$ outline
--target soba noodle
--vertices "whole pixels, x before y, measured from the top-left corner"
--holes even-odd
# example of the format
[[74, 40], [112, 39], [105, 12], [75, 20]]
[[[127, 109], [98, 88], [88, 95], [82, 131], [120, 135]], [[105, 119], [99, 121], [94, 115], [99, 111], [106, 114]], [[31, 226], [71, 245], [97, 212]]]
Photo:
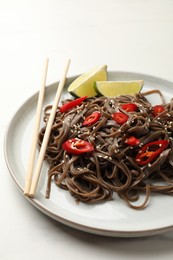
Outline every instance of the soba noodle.
[[[134, 96], [124, 95], [115, 98], [97, 97], [87, 99], [80, 105], [71, 109], [67, 112], [61, 113], [58, 107], [52, 129], [45, 157], [49, 164], [46, 198], [50, 197], [52, 177], [57, 186], [69, 191], [72, 196], [78, 201], [89, 203], [98, 203], [114, 199], [114, 194], [118, 194], [120, 198], [126, 202], [131, 207], [137, 209], [142, 209], [147, 206], [151, 193], [162, 193], [172, 195], [173, 191], [173, 157], [172, 153], [173, 147], [173, 101], [166, 103], [161, 92], [154, 90], [143, 93], [139, 93]], [[156, 159], [146, 165], [140, 166], [135, 159], [136, 155], [141, 147], [149, 142], [158, 140], [169, 140], [169, 145]], [[94, 147], [94, 151], [77, 155], [69, 153], [62, 149], [62, 143], [71, 138], [78, 138], [90, 142]], [[158, 93], [161, 98], [161, 102], [165, 109], [159, 116], [153, 117], [152, 112], [152, 104], [147, 100], [146, 95]], [[95, 111], [99, 111], [101, 115], [100, 119], [91, 126], [83, 126], [82, 123], [86, 117]], [[121, 111], [128, 115], [128, 120], [122, 125], [117, 124], [112, 118], [112, 114], [118, 111]], [[51, 104], [45, 107], [44, 118], [45, 126], [40, 130], [39, 137], [39, 146], [41, 145], [45, 131], [46, 124], [50, 114]], [[129, 112], [122, 110], [121, 105], [125, 103], [135, 103], [139, 109], [134, 112]], [[127, 137], [132, 135], [136, 137], [140, 140], [139, 145], [133, 146], [128, 145], [125, 141]], [[136, 203], [140, 198], [140, 194], [145, 194], [144, 200], [140, 204]], [[71, 100], [64, 100], [64, 104]]]

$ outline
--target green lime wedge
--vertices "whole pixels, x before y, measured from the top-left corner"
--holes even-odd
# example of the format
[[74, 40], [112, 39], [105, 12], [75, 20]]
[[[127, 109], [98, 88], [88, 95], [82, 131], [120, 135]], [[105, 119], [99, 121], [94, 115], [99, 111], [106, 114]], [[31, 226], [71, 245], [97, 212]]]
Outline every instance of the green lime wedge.
[[94, 82], [97, 81], [106, 81], [107, 79], [107, 65], [101, 65], [103, 66], [98, 66], [93, 68], [85, 73], [81, 75], [77, 78], [70, 84], [68, 88], [68, 92], [72, 94], [72, 95], [76, 97], [80, 97], [84, 96], [93, 97], [97, 94], [94, 88]]
[[142, 88], [144, 84], [144, 81], [142, 80], [135, 80], [133, 81], [96, 81], [94, 84], [94, 88], [97, 94], [102, 96], [111, 97], [115, 97], [121, 95], [133, 95], [141, 91]]

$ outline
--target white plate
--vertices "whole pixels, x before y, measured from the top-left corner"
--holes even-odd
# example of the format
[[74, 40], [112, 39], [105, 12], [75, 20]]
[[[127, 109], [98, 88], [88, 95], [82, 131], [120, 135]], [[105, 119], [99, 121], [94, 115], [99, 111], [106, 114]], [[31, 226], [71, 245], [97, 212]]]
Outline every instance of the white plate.
[[[112, 201], [97, 205], [76, 204], [73, 197], [66, 191], [59, 189], [52, 183], [51, 199], [45, 199], [45, 188], [47, 180], [46, 175], [48, 166], [44, 163], [40, 180], [35, 199], [29, 199], [30, 202], [41, 211], [56, 220], [74, 228], [96, 234], [121, 237], [132, 237], [153, 235], [168, 231], [173, 228], [173, 197], [165, 195], [159, 195], [151, 196], [149, 206], [145, 209], [140, 211], [129, 208], [121, 199], [117, 197]], [[30, 144], [35, 115], [38, 93], [36, 93], [25, 102], [17, 111], [12, 118], [6, 132], [4, 144], [4, 152], [7, 165], [12, 177], [22, 193], [23, 191], [25, 180], [26, 167], [28, 159], [28, 153], [30, 149]], [[151, 76], [141, 74], [125, 72], [109, 72], [108, 76], [110, 80], [121, 80], [144, 79], [145, 84], [142, 91], [153, 89], [160, 89], [163, 93], [168, 102], [173, 95], [173, 83]], [[57, 86], [57, 82], [46, 88], [46, 95], [44, 105], [53, 102]], [[67, 98], [69, 94], [65, 90], [61, 99]], [[75, 77], [68, 79], [67, 84], [74, 80]], [[157, 103], [158, 101], [154, 99], [153, 102]]]

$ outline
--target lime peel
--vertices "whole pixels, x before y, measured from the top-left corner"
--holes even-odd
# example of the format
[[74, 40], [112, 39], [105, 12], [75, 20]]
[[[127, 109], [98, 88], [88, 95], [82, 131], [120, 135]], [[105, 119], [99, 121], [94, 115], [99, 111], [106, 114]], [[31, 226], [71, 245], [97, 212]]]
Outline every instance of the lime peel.
[[102, 96], [111, 97], [115, 97], [121, 95], [135, 95], [135, 94], [140, 92], [144, 84], [144, 80], [133, 80], [129, 81], [95, 81], [94, 86], [94, 88], [97, 94]]
[[93, 97], [97, 95], [97, 94], [94, 88], [94, 82], [97, 81], [106, 81], [107, 79], [107, 65], [101, 65], [103, 66], [98, 66], [91, 69], [78, 77], [72, 82], [68, 88], [68, 92], [72, 94], [72, 95], [76, 97], [80, 97], [84, 96]]

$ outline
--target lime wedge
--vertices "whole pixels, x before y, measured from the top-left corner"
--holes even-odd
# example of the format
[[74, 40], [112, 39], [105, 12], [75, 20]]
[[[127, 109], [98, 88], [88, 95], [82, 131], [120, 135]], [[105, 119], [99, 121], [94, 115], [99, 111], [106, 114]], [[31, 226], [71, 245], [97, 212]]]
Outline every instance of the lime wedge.
[[108, 97], [115, 97], [121, 95], [133, 95], [141, 91], [142, 88], [144, 84], [144, 81], [142, 80], [135, 80], [133, 81], [96, 81], [94, 85], [94, 88], [98, 95], [100, 95]]
[[97, 94], [94, 88], [94, 82], [97, 81], [106, 81], [107, 79], [107, 65], [101, 65], [103, 66], [98, 66], [93, 68], [85, 73], [81, 75], [72, 82], [68, 88], [68, 90], [72, 95], [76, 97], [80, 97], [84, 96], [93, 97]]

